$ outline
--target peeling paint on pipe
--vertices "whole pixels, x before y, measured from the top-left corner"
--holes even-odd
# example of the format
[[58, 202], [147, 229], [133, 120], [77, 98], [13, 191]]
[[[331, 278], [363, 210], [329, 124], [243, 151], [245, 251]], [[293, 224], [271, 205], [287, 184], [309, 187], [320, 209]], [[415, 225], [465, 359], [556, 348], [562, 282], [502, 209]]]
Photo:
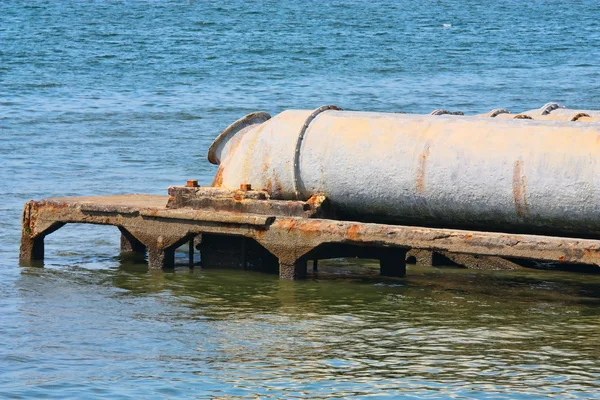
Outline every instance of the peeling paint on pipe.
[[[587, 236], [600, 235], [600, 128], [593, 124], [567, 124], [563, 122], [486, 118], [467, 118], [447, 115], [435, 116], [325, 110], [303, 128], [312, 111], [289, 110], [263, 122], [222, 135], [210, 146], [209, 159], [220, 166], [215, 185], [235, 190], [242, 184], [251, 184], [253, 188], [268, 190], [273, 199], [292, 199], [298, 196], [305, 199], [316, 193], [323, 193], [339, 211], [354, 219], [416, 224]], [[301, 143], [297, 169], [294, 168], [295, 150], [301, 131], [305, 133]]]

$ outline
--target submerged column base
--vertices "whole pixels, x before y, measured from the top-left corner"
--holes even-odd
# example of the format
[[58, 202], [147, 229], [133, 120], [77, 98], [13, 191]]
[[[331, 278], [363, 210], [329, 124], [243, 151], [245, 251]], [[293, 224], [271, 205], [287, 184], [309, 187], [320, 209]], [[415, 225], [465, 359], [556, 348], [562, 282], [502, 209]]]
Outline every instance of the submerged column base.
[[21, 263], [27, 263], [33, 261], [42, 261], [44, 258], [44, 236], [30, 237], [29, 235], [23, 234], [21, 239], [20, 252], [19, 259]]
[[302, 279], [306, 278], [307, 274], [307, 260], [300, 259], [292, 262], [280, 260], [279, 265], [279, 273], [280, 279], [295, 280]]
[[170, 248], [164, 249], [156, 247], [150, 247], [148, 250], [148, 269], [173, 269], [175, 264], [175, 248]]

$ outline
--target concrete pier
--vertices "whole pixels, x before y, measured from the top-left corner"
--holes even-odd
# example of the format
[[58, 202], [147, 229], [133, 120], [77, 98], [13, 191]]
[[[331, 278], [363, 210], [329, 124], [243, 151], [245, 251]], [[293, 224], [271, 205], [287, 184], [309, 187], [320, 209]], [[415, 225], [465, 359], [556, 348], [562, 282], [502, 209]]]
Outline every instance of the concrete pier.
[[307, 276], [307, 261], [343, 257], [355, 257], [379, 260], [381, 275], [401, 277], [406, 273], [407, 250], [420, 249], [422, 257], [436, 253], [467, 264], [464, 260], [478, 260], [482, 264], [495, 259], [498, 264], [511, 265], [505, 258], [600, 265], [600, 240], [533, 235], [527, 235], [355, 222], [325, 218], [326, 199], [310, 199], [306, 202], [292, 201], [273, 201], [248, 191], [234, 192], [231, 198], [221, 192], [214, 192], [212, 197], [191, 207], [180, 196], [183, 191], [202, 190], [189, 188], [170, 192], [172, 196], [132, 195], [58, 198], [26, 202], [23, 213], [20, 258], [23, 263], [44, 258], [44, 237], [69, 223], [84, 223], [117, 226], [121, 233], [121, 252], [148, 253], [148, 268], [173, 268], [175, 264], [174, 253], [176, 248], [187, 243], [192, 251], [187, 265], [194, 266], [194, 249], [199, 249], [202, 266], [228, 267], [278, 273], [283, 279], [301, 279]]

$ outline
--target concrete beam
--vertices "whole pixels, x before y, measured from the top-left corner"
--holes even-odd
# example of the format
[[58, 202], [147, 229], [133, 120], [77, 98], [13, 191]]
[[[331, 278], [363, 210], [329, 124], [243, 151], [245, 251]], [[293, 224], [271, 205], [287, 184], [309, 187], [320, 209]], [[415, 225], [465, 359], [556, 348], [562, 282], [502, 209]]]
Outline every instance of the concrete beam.
[[32, 259], [43, 256], [43, 237], [66, 223], [90, 223], [122, 227], [152, 252], [150, 264], [154, 266], [172, 266], [170, 251], [199, 234], [236, 236], [252, 239], [279, 259], [280, 276], [296, 279], [305, 276], [305, 260], [321, 257], [309, 257], [312, 250], [327, 244], [342, 245], [365, 250], [365, 256], [374, 248], [395, 248], [396, 255], [383, 258], [384, 272], [388, 270], [388, 262], [398, 264], [397, 257], [402, 248], [416, 248], [441, 253], [446, 252], [486, 256], [517, 258], [568, 263], [600, 264], [600, 240], [476, 231], [378, 224], [315, 218], [288, 217], [188, 209], [166, 209], [167, 196], [123, 195], [115, 196], [69, 198], [52, 199], [27, 203], [24, 212], [22, 252], [23, 258]]

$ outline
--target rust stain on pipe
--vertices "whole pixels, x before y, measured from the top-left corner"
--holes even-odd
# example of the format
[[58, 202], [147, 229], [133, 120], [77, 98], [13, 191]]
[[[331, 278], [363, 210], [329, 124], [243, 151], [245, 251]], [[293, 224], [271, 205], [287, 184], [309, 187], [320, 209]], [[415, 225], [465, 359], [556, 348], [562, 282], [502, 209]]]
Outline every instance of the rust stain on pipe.
[[513, 181], [512, 186], [516, 212], [518, 216], [525, 216], [529, 215], [529, 209], [526, 197], [527, 178], [523, 173], [523, 160], [516, 160], [514, 165], [513, 174]]
[[224, 169], [223, 164], [220, 164], [211, 185], [214, 187], [222, 187], [223, 181], [223, 177]]
[[427, 162], [430, 150], [430, 146], [428, 143], [419, 157], [417, 169], [416, 180], [416, 190], [419, 192], [423, 192], [425, 189], [425, 178]]
[[268, 192], [272, 199], [283, 199], [283, 187], [276, 174], [269, 174], [271, 175], [266, 177], [266, 185], [265, 190]]

